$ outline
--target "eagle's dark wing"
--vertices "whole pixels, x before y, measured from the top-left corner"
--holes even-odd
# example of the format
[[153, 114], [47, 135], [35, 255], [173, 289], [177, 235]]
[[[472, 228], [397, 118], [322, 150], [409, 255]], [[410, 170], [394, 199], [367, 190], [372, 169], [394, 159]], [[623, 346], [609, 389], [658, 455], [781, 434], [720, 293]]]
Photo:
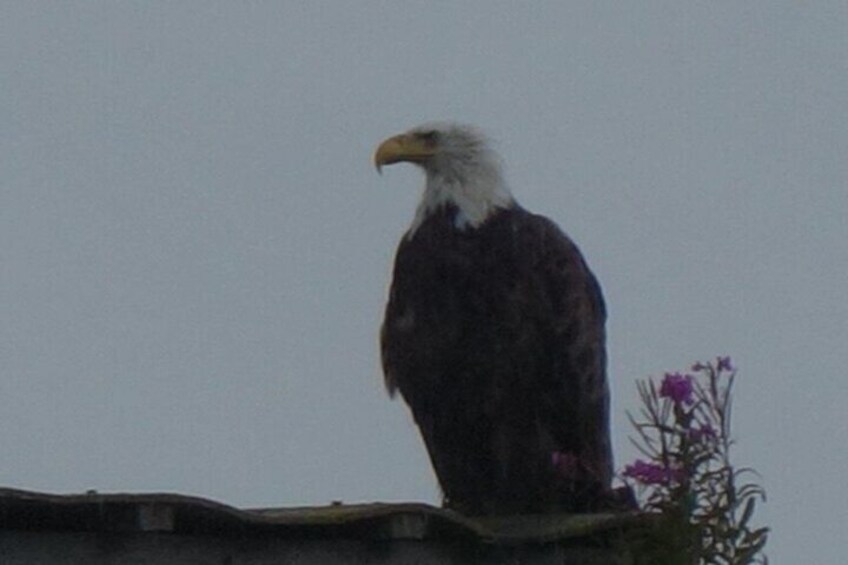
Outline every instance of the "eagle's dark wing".
[[[608, 396], [605, 376], [604, 303], [597, 283], [575, 245], [550, 221], [517, 208], [500, 212], [476, 230], [456, 231], [449, 218], [434, 217], [420, 227], [413, 240], [405, 239], [399, 246], [381, 339], [383, 363], [389, 392], [400, 389], [420, 428], [447, 501], [469, 513], [508, 513], [587, 509], [593, 504], [586, 496], [608, 488], [612, 470], [608, 431]], [[572, 462], [563, 469], [562, 461]]]
[[535, 215], [524, 246], [537, 248], [537, 255], [533, 269], [534, 276], [544, 282], [545, 293], [539, 293], [538, 300], [550, 308], [550, 317], [546, 320], [551, 324], [550, 349], [555, 357], [551, 374], [560, 387], [552, 391], [551, 398], [560, 404], [561, 417], [556, 417], [557, 406], [550, 405], [549, 423], [559, 432], [557, 436], [564, 451], [579, 455], [577, 474], [594, 476], [605, 489], [611, 484], [613, 468], [609, 429], [609, 393], [606, 375], [605, 329], [606, 309], [600, 286], [575, 244], [554, 224], [545, 218]]

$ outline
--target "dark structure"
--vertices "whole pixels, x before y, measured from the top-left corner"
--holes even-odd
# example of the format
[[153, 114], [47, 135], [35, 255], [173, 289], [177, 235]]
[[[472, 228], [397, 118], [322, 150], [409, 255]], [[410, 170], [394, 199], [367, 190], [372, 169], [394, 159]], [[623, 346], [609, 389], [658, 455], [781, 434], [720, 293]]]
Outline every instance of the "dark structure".
[[0, 561], [5, 565], [28, 565], [39, 563], [54, 565], [277, 565], [289, 563], [303, 565], [401, 564], [440, 565], [486, 564], [491, 565], [610, 565], [642, 563], [629, 547], [627, 537], [645, 521], [635, 514], [555, 515], [471, 520], [447, 511], [420, 504], [376, 504], [242, 510], [204, 499], [170, 494], [109, 494], [55, 495], [0, 488]]
[[574, 243], [550, 220], [522, 209], [514, 200], [501, 174], [500, 162], [480, 133], [469, 127], [445, 124], [420, 127], [382, 142], [374, 155], [377, 167], [403, 161], [419, 164], [427, 176], [424, 193], [413, 223], [398, 247], [382, 335], [382, 356], [388, 392], [399, 391], [408, 404], [425, 441], [448, 506], [468, 515], [516, 514], [597, 510], [607, 506], [612, 475], [605, 348], [605, 307], [600, 287]]

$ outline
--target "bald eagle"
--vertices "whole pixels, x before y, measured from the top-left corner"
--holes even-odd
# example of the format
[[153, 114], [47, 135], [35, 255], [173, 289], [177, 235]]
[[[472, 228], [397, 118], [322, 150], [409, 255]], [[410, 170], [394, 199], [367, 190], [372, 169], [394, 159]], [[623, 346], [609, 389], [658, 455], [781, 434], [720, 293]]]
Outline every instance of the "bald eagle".
[[500, 160], [483, 134], [471, 127], [454, 124], [425, 125], [383, 141], [374, 155], [376, 168], [404, 161], [419, 165], [426, 177], [423, 195], [411, 225], [398, 246], [381, 336], [381, 350], [386, 386], [393, 397], [399, 390], [420, 429], [444, 496], [446, 506], [470, 515], [513, 514], [564, 511], [588, 511], [600, 507], [612, 479], [605, 344], [605, 306], [600, 287], [575, 244], [551, 220], [524, 210], [513, 197], [502, 174]]

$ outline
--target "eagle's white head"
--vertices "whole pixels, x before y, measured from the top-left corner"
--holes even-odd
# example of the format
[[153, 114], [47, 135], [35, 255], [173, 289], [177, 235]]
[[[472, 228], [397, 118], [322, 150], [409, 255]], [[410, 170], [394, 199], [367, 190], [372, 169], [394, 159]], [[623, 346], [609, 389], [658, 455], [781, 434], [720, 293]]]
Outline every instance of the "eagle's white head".
[[500, 157], [495, 153], [486, 137], [474, 127], [450, 123], [434, 123], [420, 126], [382, 142], [375, 152], [374, 161], [379, 172], [383, 166], [405, 161], [421, 166], [426, 175], [425, 190], [407, 237], [412, 237], [417, 229], [429, 214], [445, 204], [452, 204], [457, 207], [456, 224], [459, 229], [479, 227], [496, 209], [514, 206], [515, 202], [503, 177]]

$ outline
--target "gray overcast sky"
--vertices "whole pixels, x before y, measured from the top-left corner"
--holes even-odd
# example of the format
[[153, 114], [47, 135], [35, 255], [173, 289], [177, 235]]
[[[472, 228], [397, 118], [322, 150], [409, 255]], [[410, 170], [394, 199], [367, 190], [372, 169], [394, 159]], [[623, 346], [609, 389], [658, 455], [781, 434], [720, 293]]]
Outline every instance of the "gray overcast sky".
[[775, 563], [840, 563], [848, 509], [845, 369], [848, 338], [848, 2], [837, 1], [591, 2], [279, 2], [4, 2], [0, 10], [0, 431], [0, 485], [48, 491], [177, 491], [243, 506], [322, 504], [331, 501], [439, 500], [429, 461], [405, 407], [384, 395], [376, 341], [395, 244], [411, 219], [422, 180], [412, 166], [391, 167], [379, 178], [370, 163], [377, 142], [425, 120], [454, 119], [479, 125], [498, 140], [516, 196], [526, 207], [554, 218], [581, 246], [604, 288], [610, 312], [609, 343], [617, 464], [632, 460], [625, 410], [637, 408], [634, 378], [685, 368], [694, 360], [730, 353], [741, 369], [735, 402], [736, 462], [758, 468], [770, 497], [758, 520], [774, 528], [769, 551]]

